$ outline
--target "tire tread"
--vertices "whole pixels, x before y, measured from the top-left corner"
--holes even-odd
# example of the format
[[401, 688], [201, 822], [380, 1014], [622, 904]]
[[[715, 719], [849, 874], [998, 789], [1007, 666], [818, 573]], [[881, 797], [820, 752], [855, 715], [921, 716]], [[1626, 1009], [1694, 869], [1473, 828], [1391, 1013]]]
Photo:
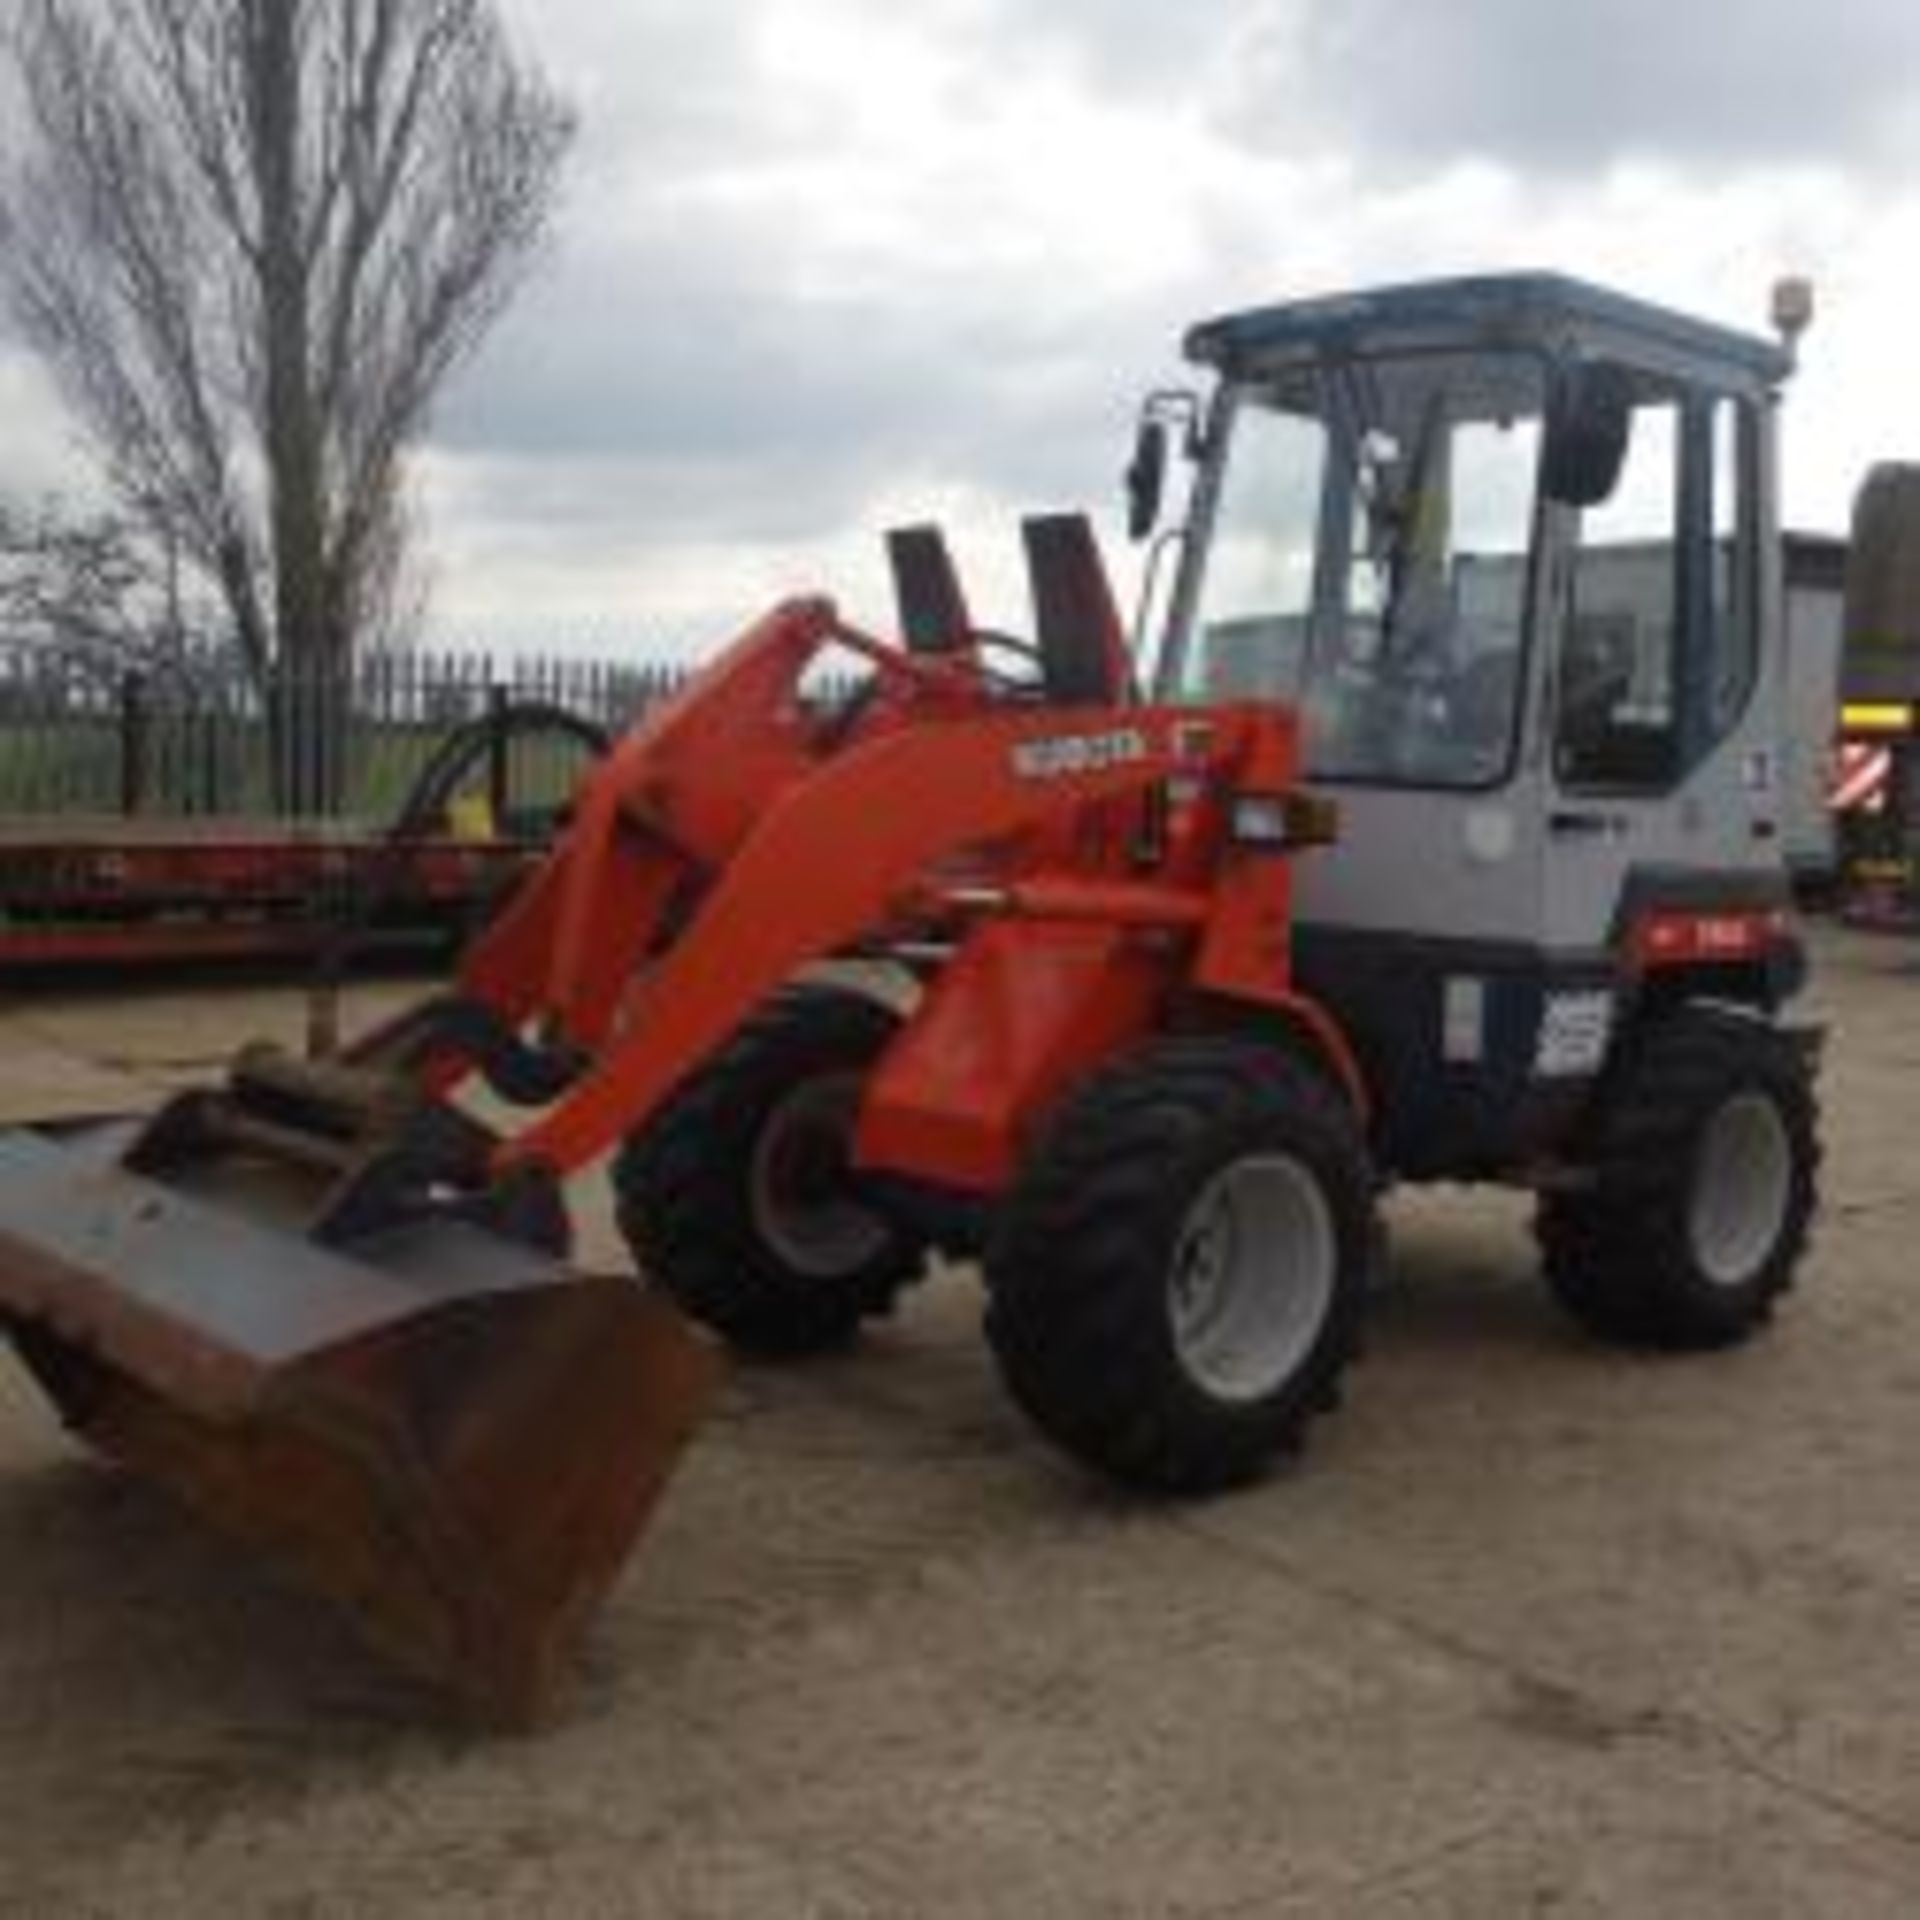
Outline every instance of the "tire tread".
[[855, 1273], [830, 1280], [792, 1274], [753, 1230], [747, 1185], [759, 1124], [770, 1104], [807, 1072], [872, 1064], [898, 1031], [898, 1017], [879, 1001], [846, 987], [805, 983], [785, 989], [749, 1018], [620, 1150], [613, 1169], [617, 1222], [644, 1275], [664, 1288], [688, 1314], [746, 1352], [770, 1356], [797, 1355], [843, 1345], [866, 1319], [889, 1312], [900, 1291], [924, 1271], [925, 1249], [897, 1228], [879, 1253]]
[[[1357, 1353], [1372, 1213], [1372, 1181], [1357, 1121], [1345, 1096], [1324, 1076], [1278, 1048], [1227, 1037], [1185, 1037], [1154, 1042], [1094, 1076], [1066, 1102], [1008, 1199], [988, 1251], [986, 1332], [1008, 1391], [1044, 1434], [1084, 1462], [1122, 1482], [1169, 1492], [1199, 1492], [1239, 1484], [1297, 1443], [1309, 1419], [1336, 1404], [1338, 1378]], [[1328, 1185], [1341, 1243], [1341, 1270], [1326, 1327], [1299, 1371], [1259, 1402], [1230, 1405], [1210, 1399], [1177, 1361], [1165, 1308], [1165, 1263], [1197, 1186], [1221, 1163], [1215, 1148], [1222, 1143], [1280, 1143], [1314, 1165]]]
[[[1820, 1159], [1817, 1103], [1811, 1077], [1791, 1038], [1758, 1017], [1692, 1004], [1665, 1016], [1635, 1043], [1603, 1091], [1587, 1150], [1596, 1183], [1585, 1191], [1541, 1196], [1534, 1229], [1549, 1290], [1573, 1319], [1599, 1338], [1630, 1346], [1681, 1351], [1727, 1347], [1762, 1328], [1792, 1284], [1811, 1229]], [[1705, 1120], [1727, 1097], [1748, 1086], [1768, 1092], [1778, 1104], [1793, 1150], [1794, 1184], [1786, 1220], [1773, 1252], [1751, 1281], [1736, 1287], [1717, 1285], [1698, 1271], [1690, 1245], [1687, 1216], [1694, 1156]]]

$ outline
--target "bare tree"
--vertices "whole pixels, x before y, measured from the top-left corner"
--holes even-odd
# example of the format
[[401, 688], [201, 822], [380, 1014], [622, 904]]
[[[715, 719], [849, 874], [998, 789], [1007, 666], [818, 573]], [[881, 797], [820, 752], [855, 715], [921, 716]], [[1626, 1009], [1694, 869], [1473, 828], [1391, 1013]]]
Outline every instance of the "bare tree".
[[61, 673], [111, 685], [131, 670], [181, 679], [198, 656], [191, 637], [198, 622], [174, 556], [156, 544], [148, 531], [112, 511], [77, 515], [48, 500], [29, 508], [0, 498], [0, 650], [25, 649]]
[[[392, 602], [406, 547], [402, 460], [445, 377], [499, 313], [546, 222], [572, 131], [572, 116], [533, 69], [516, 60], [487, 0], [19, 0], [7, 37], [24, 94], [24, 139], [0, 189], [0, 270], [20, 322], [98, 445], [121, 507], [217, 586], [241, 653], [262, 679], [275, 664], [342, 682], [357, 637], [375, 630]], [[326, 747], [295, 775], [294, 804], [330, 804], [338, 753]]]

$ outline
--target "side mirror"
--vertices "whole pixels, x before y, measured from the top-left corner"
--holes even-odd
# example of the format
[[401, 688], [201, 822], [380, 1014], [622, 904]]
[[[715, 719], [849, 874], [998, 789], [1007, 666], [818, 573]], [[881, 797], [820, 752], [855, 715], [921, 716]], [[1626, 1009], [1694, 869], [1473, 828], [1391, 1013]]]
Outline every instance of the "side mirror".
[[1165, 421], [1150, 414], [1140, 420], [1133, 453], [1124, 477], [1128, 505], [1127, 534], [1136, 542], [1148, 537], [1159, 518], [1169, 454], [1169, 432]]
[[1633, 403], [1632, 379], [1624, 368], [1609, 362], [1572, 361], [1556, 371], [1549, 403], [1543, 460], [1543, 488], [1549, 500], [1584, 509], [1608, 500], [1618, 485], [1631, 438]]

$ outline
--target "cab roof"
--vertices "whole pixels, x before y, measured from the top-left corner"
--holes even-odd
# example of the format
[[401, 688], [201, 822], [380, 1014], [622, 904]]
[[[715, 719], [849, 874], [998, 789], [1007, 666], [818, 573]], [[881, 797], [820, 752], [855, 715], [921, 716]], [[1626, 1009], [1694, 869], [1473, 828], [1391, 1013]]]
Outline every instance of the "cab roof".
[[1792, 372], [1792, 358], [1776, 340], [1720, 326], [1571, 276], [1538, 272], [1443, 279], [1284, 303], [1229, 314], [1199, 323], [1185, 336], [1187, 358], [1231, 376], [1250, 375], [1329, 352], [1367, 354], [1482, 347], [1537, 347], [1555, 353], [1581, 350], [1713, 385], [1776, 386]]

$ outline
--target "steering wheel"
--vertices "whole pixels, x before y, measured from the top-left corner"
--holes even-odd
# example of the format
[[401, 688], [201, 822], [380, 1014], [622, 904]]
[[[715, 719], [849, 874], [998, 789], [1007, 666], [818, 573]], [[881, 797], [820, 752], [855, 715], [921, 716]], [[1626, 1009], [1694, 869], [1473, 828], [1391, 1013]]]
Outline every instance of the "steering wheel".
[[974, 628], [967, 637], [979, 656], [992, 651], [1012, 655], [1032, 671], [1022, 676], [990, 667], [983, 658], [978, 661], [978, 672], [990, 685], [1016, 698], [1034, 698], [1044, 694], [1045, 668], [1043, 656], [1034, 643], [999, 630]]
[[[916, 655], [885, 644], [856, 631], [843, 629], [835, 639], [871, 664], [875, 672], [816, 724], [814, 737], [820, 746], [829, 750], [838, 746], [855, 728], [887, 682], [921, 684], [944, 679], [952, 670], [952, 659], [938, 655]], [[1030, 702], [1045, 698], [1044, 658], [1034, 643], [998, 630], [970, 628], [963, 644], [974, 649], [974, 668], [985, 685], [1009, 700]], [[1031, 670], [1017, 675], [988, 665], [983, 657], [989, 650], [1013, 656]]]

